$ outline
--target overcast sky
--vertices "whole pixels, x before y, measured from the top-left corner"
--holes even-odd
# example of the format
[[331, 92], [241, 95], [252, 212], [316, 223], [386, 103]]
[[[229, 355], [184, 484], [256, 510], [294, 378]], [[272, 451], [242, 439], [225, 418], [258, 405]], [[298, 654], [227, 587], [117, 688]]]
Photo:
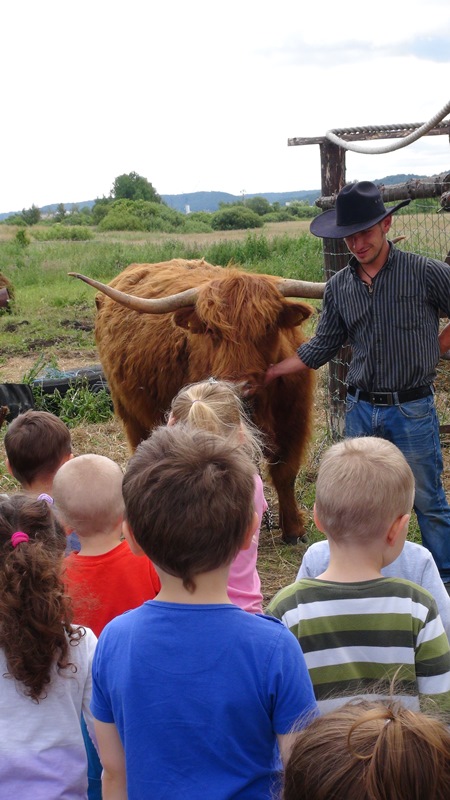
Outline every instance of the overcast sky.
[[[450, 101], [450, 0], [380, 0], [370, 4], [355, 0], [226, 0], [120, 0], [20, 0], [2, 4], [0, 53], [2, 118], [1, 135], [0, 213], [55, 202], [78, 202], [109, 194], [115, 176], [134, 171], [147, 178], [161, 195], [201, 191], [225, 191], [235, 194], [320, 188], [320, 146], [288, 147], [287, 138], [322, 136], [331, 128], [427, 122]], [[448, 136], [428, 137], [388, 155], [347, 154], [347, 180], [375, 179], [400, 172], [432, 175], [450, 169], [450, 149]]]

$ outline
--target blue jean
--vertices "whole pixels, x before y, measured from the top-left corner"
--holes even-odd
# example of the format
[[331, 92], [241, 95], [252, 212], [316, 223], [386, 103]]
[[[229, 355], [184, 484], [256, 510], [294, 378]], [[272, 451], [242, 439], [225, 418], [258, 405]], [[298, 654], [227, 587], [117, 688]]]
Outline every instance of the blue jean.
[[422, 537], [422, 544], [432, 553], [444, 582], [450, 582], [450, 510], [441, 480], [443, 464], [439, 435], [439, 426], [433, 395], [406, 403], [384, 406], [375, 405], [358, 399], [358, 392], [355, 397], [347, 396], [345, 433], [347, 437], [370, 435], [383, 438], [395, 444], [403, 453], [413, 472], [415, 480], [415, 490], [414, 509], [416, 513]]

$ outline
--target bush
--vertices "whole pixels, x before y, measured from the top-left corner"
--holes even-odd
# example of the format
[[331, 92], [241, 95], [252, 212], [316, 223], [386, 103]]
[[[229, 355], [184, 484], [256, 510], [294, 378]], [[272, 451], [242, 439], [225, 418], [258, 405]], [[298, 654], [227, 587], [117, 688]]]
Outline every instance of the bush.
[[110, 205], [107, 214], [99, 223], [99, 230], [124, 230], [173, 232], [179, 230], [183, 231], [186, 223], [186, 216], [163, 204], [141, 200], [117, 200]]
[[264, 222], [283, 222], [294, 221], [293, 215], [289, 213], [288, 209], [282, 209], [282, 210], [271, 212], [264, 216]]
[[81, 380], [68, 389], [63, 396], [57, 388], [52, 394], [45, 393], [40, 386], [31, 384], [34, 398], [35, 409], [51, 412], [57, 416], [71, 428], [81, 424], [98, 423], [107, 422], [113, 415], [113, 410], [111, 398], [109, 392], [103, 389], [92, 393], [86, 381]]
[[272, 210], [272, 206], [266, 198], [259, 196], [248, 198], [245, 201], [245, 206], [249, 208], [261, 217], [267, 214]]
[[213, 216], [212, 212], [202, 211], [193, 212], [186, 215], [186, 219], [190, 221], [203, 222], [211, 228], [212, 216]]
[[114, 208], [112, 207], [100, 222], [98, 228], [102, 231], [109, 231], [113, 230], [122, 231], [145, 231], [145, 226], [144, 221], [137, 216], [131, 209], [121, 208]]
[[227, 230], [255, 228], [262, 227], [263, 222], [260, 216], [246, 207], [242, 206], [232, 206], [223, 208], [213, 214], [212, 223], [213, 230]]
[[22, 228], [22, 229], [18, 230], [15, 237], [15, 241], [21, 248], [29, 246], [30, 242], [30, 238], [27, 234], [26, 230]]
[[94, 234], [87, 228], [79, 226], [68, 226], [58, 223], [43, 229], [33, 231], [33, 237], [39, 241], [62, 240], [86, 241], [94, 238]]

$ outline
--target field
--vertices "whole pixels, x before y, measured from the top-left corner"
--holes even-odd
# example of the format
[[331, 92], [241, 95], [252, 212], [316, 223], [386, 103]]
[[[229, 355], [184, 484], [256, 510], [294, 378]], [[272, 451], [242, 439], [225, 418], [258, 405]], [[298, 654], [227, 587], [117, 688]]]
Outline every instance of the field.
[[[119, 233], [98, 235], [90, 242], [32, 242], [25, 248], [15, 242], [16, 229], [0, 225], [0, 269], [13, 283], [15, 294], [12, 312], [0, 314], [0, 382], [19, 382], [36, 370], [51, 369], [66, 370], [100, 363], [93, 336], [94, 310], [94, 289], [66, 276], [69, 271], [81, 272], [106, 281], [129, 263], [163, 260], [176, 256], [202, 257], [224, 264], [237, 245], [246, 259], [245, 269], [321, 281], [321, 243], [308, 234], [308, 222], [268, 224], [258, 235], [236, 230], [226, 233], [180, 235]], [[266, 496], [270, 506], [261, 531], [259, 565], [265, 599], [269, 599], [279, 588], [294, 579], [305, 546], [288, 547], [281, 542], [277, 521], [276, 497], [266, 482]], [[314, 482], [321, 453], [330, 441], [327, 423], [326, 383], [328, 370], [324, 366], [317, 376], [314, 434], [306, 461], [297, 479], [297, 498], [307, 516], [309, 541], [316, 541], [320, 536], [313, 523]], [[120, 424], [113, 418], [106, 422], [83, 423], [71, 428], [75, 454], [96, 452], [110, 457], [125, 468], [129, 454]], [[448, 362], [441, 361], [437, 386], [437, 396], [441, 423], [450, 421], [447, 403], [449, 381]], [[17, 491], [17, 484], [6, 472], [2, 449], [0, 453], [0, 491]], [[444, 435], [445, 482], [450, 485], [450, 461]], [[417, 529], [413, 523], [410, 537], [417, 538]], [[4, 433], [4, 427], [0, 432], [0, 442]]]

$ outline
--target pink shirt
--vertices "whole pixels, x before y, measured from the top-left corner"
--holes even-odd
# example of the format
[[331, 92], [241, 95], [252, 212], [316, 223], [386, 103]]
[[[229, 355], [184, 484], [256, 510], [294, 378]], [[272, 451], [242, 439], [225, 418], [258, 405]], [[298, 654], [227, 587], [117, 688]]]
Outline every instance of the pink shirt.
[[262, 602], [261, 583], [257, 568], [257, 560], [260, 529], [263, 513], [267, 510], [268, 506], [264, 496], [263, 484], [259, 475], [255, 474], [255, 489], [254, 500], [255, 510], [258, 514], [259, 524], [253, 538], [249, 549], [240, 551], [232, 563], [230, 570], [227, 589], [230, 600], [246, 611], [253, 613], [262, 613]]

